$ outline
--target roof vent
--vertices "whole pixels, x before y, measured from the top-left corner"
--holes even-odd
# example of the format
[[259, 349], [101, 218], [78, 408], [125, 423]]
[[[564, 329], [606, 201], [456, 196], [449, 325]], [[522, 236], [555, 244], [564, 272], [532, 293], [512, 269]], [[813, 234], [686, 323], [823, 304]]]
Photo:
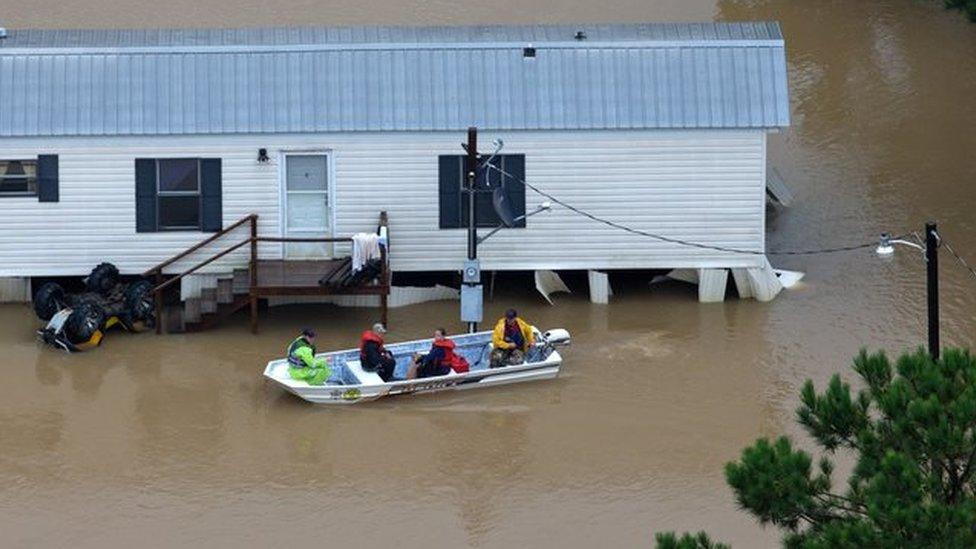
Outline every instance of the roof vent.
[[536, 56], [536, 48], [535, 48], [530, 45], [530, 46], [523, 48], [523, 58], [535, 58]]
[[578, 41], [586, 40], [588, 38], [587, 37], [586, 33], [582, 30], [577, 30], [574, 36], [574, 39]]

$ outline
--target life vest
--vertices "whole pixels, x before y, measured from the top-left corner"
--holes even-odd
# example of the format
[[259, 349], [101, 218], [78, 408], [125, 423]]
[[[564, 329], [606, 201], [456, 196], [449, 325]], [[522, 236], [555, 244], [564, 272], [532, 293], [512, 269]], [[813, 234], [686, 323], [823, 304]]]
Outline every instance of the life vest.
[[441, 360], [440, 365], [448, 367], [452, 369], [457, 373], [464, 373], [469, 371], [469, 365], [466, 359], [454, 352], [455, 344], [453, 340], [447, 339], [442, 339], [433, 341], [433, 346], [443, 350], [444, 356]]
[[316, 356], [316, 348], [303, 336], [298, 336], [289, 346], [287, 350], [287, 358], [288, 362], [292, 367], [301, 368], [306, 366], [302, 360], [296, 356], [295, 352], [302, 347], [306, 346], [311, 348], [312, 356]]
[[380, 353], [384, 352], [384, 342], [382, 337], [371, 330], [367, 330], [362, 333], [359, 347], [360, 355], [360, 361], [362, 365], [365, 365], [366, 361], [365, 347], [368, 342], [373, 342], [378, 344]]

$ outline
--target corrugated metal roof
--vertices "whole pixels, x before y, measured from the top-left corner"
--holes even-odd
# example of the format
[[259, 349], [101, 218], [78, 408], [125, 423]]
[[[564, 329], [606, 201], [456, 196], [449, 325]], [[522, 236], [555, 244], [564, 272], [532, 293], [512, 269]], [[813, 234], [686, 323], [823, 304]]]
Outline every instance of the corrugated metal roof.
[[140, 47], [327, 44], [348, 45], [375, 43], [414, 43], [533, 42], [572, 41], [577, 31], [584, 31], [589, 41], [748, 40], [783, 40], [778, 24], [770, 22], [741, 23], [662, 23], [628, 24], [530, 25], [437, 26], [288, 27], [217, 29], [92, 29], [74, 30], [34, 29], [12, 30], [6, 41], [0, 44], [0, 48], [115, 47]]
[[[485, 129], [764, 128], [788, 126], [789, 116], [784, 45], [778, 23], [669, 24], [441, 27], [384, 27], [175, 30], [12, 30], [0, 43], [0, 136], [194, 134], [358, 131], [459, 130], [473, 124]], [[535, 47], [535, 58], [523, 56], [523, 47]], [[587, 39], [573, 39], [580, 29]]]

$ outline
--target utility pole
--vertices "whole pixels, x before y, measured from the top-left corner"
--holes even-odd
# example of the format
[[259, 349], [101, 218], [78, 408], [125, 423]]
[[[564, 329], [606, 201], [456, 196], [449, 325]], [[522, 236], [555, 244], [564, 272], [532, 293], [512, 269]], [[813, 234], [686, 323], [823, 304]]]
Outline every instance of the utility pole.
[[477, 128], [469, 126], [468, 130], [467, 141], [466, 178], [468, 198], [468, 259], [473, 260], [477, 259], [477, 232], [476, 209], [476, 174], [478, 166], [477, 139]]
[[928, 343], [930, 355], [934, 361], [940, 357], [939, 294], [938, 265], [938, 256], [939, 238], [936, 223], [930, 221], [925, 224], [925, 250], [927, 282], [928, 326]]
[[469, 126], [466, 146], [467, 154], [465, 166], [465, 189], [467, 193], [468, 215], [468, 226], [467, 259], [462, 268], [461, 307], [461, 321], [467, 323], [468, 333], [475, 333], [482, 318], [483, 312], [483, 289], [481, 283], [480, 265], [477, 255], [478, 237], [477, 233], [476, 180], [479, 163], [477, 148], [477, 128]]

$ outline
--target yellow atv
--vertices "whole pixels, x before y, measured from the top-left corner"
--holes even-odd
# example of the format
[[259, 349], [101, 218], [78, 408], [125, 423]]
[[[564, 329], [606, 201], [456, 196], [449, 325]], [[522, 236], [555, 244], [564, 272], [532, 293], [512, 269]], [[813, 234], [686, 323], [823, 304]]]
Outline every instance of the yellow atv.
[[42, 341], [71, 352], [85, 350], [98, 346], [103, 338], [104, 331], [114, 326], [119, 326], [128, 331], [138, 332], [154, 326], [155, 321], [152, 284], [144, 279], [126, 284], [122, 282], [117, 268], [109, 263], [102, 263], [93, 269], [92, 273], [85, 279], [86, 291], [78, 294], [67, 294], [59, 284], [52, 282], [42, 285], [35, 295], [33, 301], [34, 311], [40, 319], [47, 322], [46, 326], [37, 332]]

